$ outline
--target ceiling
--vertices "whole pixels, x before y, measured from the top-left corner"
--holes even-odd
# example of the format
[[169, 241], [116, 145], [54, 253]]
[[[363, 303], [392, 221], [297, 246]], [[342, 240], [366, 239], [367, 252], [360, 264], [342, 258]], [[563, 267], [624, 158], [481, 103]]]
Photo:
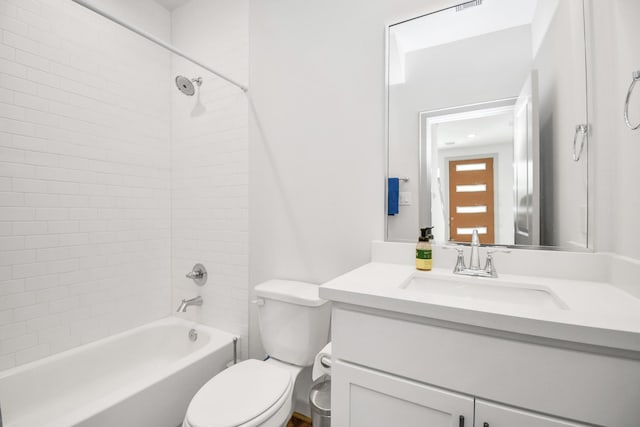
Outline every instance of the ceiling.
[[153, 0], [168, 10], [171, 11], [189, 2], [189, 0]]
[[[498, 115], [447, 122], [437, 124], [436, 137], [438, 149], [455, 149], [465, 147], [497, 144], [506, 143], [511, 143], [513, 139], [513, 112], [507, 112]], [[476, 135], [470, 138], [469, 135]]]
[[399, 49], [404, 53], [427, 48], [518, 26], [530, 24], [534, 17], [538, 0], [484, 0], [481, 5], [456, 12], [455, 8], [451, 8], [392, 26], [390, 31], [397, 41]]

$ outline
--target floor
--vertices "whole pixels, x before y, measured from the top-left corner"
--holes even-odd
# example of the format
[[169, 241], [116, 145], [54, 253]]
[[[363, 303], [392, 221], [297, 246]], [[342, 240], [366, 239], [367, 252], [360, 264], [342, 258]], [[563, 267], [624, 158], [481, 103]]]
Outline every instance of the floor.
[[294, 412], [286, 427], [312, 427], [311, 419], [303, 415], [296, 412]]

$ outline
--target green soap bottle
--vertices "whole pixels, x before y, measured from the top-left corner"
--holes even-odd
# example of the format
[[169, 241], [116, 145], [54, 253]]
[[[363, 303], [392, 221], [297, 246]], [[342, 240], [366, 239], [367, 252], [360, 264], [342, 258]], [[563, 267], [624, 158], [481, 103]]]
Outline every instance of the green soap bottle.
[[432, 246], [430, 241], [433, 237], [431, 233], [432, 227], [425, 228], [421, 228], [421, 234], [418, 240], [416, 251], [416, 270], [429, 271], [432, 269]]

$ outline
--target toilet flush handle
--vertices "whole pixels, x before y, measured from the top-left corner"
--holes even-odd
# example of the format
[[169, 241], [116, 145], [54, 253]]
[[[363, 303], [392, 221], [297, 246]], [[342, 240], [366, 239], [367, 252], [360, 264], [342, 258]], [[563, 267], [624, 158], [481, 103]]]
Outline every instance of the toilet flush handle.
[[257, 299], [250, 301], [254, 304], [259, 307], [264, 306], [265, 302], [265, 300], [261, 298], [257, 298]]

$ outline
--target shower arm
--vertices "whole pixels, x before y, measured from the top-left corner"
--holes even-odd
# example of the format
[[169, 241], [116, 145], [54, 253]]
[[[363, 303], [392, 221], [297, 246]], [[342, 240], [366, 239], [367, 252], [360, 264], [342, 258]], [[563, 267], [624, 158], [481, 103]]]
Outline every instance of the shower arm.
[[224, 75], [216, 71], [210, 67], [184, 53], [173, 46], [164, 42], [150, 34], [132, 26], [107, 12], [92, 5], [85, 0], [71, 0], [74, 2], [131, 31], [150, 41], [183, 58], [201, 67], [229, 83], [239, 88], [244, 92], [248, 91], [247, 87]]

